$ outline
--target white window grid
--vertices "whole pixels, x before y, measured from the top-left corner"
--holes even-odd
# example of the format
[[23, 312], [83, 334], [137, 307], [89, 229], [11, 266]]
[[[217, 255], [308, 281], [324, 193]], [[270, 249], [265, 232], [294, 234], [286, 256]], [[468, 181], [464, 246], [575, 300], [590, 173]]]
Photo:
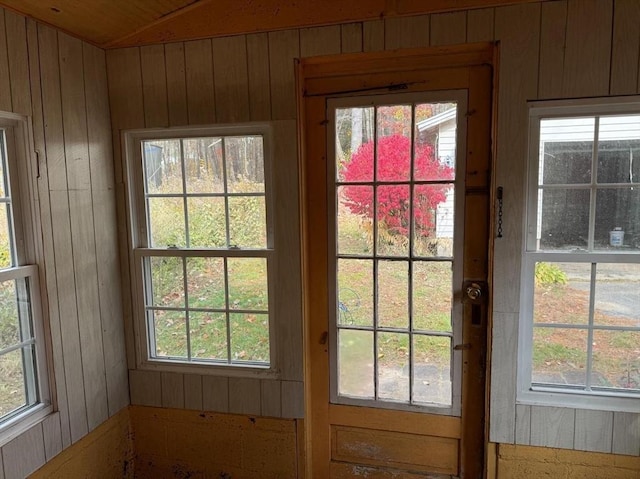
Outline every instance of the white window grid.
[[54, 410], [50, 398], [49, 382], [39, 275], [36, 259], [39, 255], [39, 244], [36, 237], [36, 219], [32, 216], [31, 201], [34, 187], [35, 159], [33, 153], [33, 142], [28, 119], [14, 113], [0, 112], [0, 143], [2, 170], [1, 178], [4, 194], [0, 199], [1, 207], [5, 208], [9, 238], [10, 264], [0, 271], [0, 283], [14, 282], [15, 292], [15, 306], [18, 317], [19, 340], [1, 350], [0, 357], [16, 351], [22, 351], [22, 368], [25, 400], [23, 405], [0, 417], [0, 443], [6, 442]]
[[[129, 200], [129, 212], [132, 229], [131, 237], [132, 275], [135, 285], [133, 298], [135, 311], [136, 358], [138, 367], [145, 369], [157, 369], [170, 371], [233, 376], [258, 375], [262, 377], [277, 375], [275, 330], [273, 312], [273, 293], [275, 277], [275, 239], [272, 215], [271, 142], [271, 126], [265, 123], [247, 123], [240, 125], [224, 125], [135, 130], [124, 132], [124, 148], [127, 161]], [[225, 138], [226, 137], [261, 136], [263, 143], [265, 192], [235, 193], [227, 191], [226, 177], [224, 183], [224, 191], [216, 193], [188, 193], [184, 183], [182, 193], [160, 194], [148, 194], [143, 171], [142, 143], [148, 141], [177, 139], [183, 140], [207, 137]], [[188, 354], [186, 358], [158, 357], [154, 352], [153, 311], [157, 309], [148, 300], [150, 293], [150, 273], [147, 261], [154, 257], [180, 258], [184, 266], [188, 258], [222, 258], [225, 263], [225, 294], [226, 302], [224, 308], [190, 308], [186, 297], [184, 308], [161, 308], [168, 311], [172, 310], [185, 312], [187, 319], [187, 346]], [[249, 312], [242, 309], [230, 309], [228, 302], [228, 279], [226, 271], [226, 263], [228, 258], [264, 258], [267, 264], [268, 306], [266, 310], [250, 310], [251, 313], [267, 314], [269, 325], [269, 362], [233, 361], [230, 351], [230, 314]], [[191, 197], [223, 198], [225, 203], [226, 237], [228, 247], [210, 248], [190, 248], [187, 201]], [[265, 198], [266, 218], [266, 244], [264, 248], [243, 248], [231, 243], [229, 236], [229, 198], [238, 196], [259, 196]], [[184, 201], [186, 246], [151, 247], [150, 243], [148, 198], [165, 196], [178, 197]], [[201, 312], [222, 313], [226, 315], [227, 337], [227, 360], [216, 360], [192, 357], [191, 351], [188, 315], [190, 311]], [[183, 268], [184, 287], [187, 292], [187, 275]], [[226, 176], [226, 164], [222, 169]], [[182, 171], [183, 182], [187, 178]]]
[[[577, 100], [531, 102], [529, 112], [529, 162], [521, 291], [517, 403], [534, 405], [571, 406], [589, 409], [601, 409], [634, 412], [640, 412], [640, 391], [593, 386], [591, 375], [593, 360], [593, 336], [595, 331], [640, 331], [640, 326], [595, 325], [595, 293], [597, 265], [607, 263], [640, 264], [640, 250], [614, 251], [597, 248], [595, 242], [595, 216], [597, 192], [599, 188], [616, 189], [640, 187], [640, 183], [633, 181], [625, 183], [599, 183], [597, 177], [599, 123], [601, 118], [607, 116], [640, 114], [640, 97], [619, 97], [615, 98]], [[540, 157], [545, 148], [540, 136], [541, 121], [545, 119], [594, 117], [593, 148], [591, 162], [591, 182], [587, 184], [564, 184], [542, 185]], [[535, 265], [540, 262], [590, 264], [590, 280], [588, 322], [583, 325], [556, 323], [537, 324], [533, 322]], [[533, 382], [533, 332], [535, 327], [587, 330], [586, 371], [585, 386], [561, 385]], [[541, 227], [541, 213], [538, 208], [543, 190], [583, 189], [589, 191], [589, 223], [587, 248], [553, 251], [540, 250], [538, 240]]]

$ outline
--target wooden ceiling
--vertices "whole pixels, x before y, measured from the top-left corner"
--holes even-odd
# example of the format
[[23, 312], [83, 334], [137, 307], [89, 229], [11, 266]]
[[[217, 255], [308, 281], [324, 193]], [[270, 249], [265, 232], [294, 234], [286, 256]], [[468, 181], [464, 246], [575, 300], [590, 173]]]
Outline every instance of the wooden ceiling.
[[0, 5], [45, 23], [104, 48], [112, 48], [262, 31], [282, 29], [299, 26], [304, 27], [416, 14], [442, 12], [530, 2], [539, 0], [0, 0]]

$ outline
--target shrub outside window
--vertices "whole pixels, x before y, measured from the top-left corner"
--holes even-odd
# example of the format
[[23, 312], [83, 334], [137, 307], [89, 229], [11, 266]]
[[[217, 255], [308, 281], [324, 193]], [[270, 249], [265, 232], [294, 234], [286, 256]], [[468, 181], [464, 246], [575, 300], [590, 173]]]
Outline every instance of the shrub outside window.
[[520, 350], [519, 401], [527, 403], [574, 405], [588, 408], [637, 411], [640, 395], [640, 98], [615, 99], [563, 102], [536, 102], [530, 108], [530, 158], [526, 245], [523, 262], [523, 272]]
[[35, 264], [35, 252], [33, 224], [31, 220], [30, 197], [30, 159], [28, 152], [32, 150], [27, 139], [28, 128], [25, 118], [9, 113], [0, 113], [0, 441], [5, 441], [51, 411], [48, 386], [40, 298], [38, 268]]
[[130, 196], [132, 202], [134, 273], [138, 284], [137, 305], [141, 363], [204, 366], [234, 366], [267, 369], [272, 365], [270, 288], [274, 257], [273, 236], [270, 219], [269, 142], [269, 130], [267, 125], [252, 125], [139, 131], [126, 133], [129, 170]]

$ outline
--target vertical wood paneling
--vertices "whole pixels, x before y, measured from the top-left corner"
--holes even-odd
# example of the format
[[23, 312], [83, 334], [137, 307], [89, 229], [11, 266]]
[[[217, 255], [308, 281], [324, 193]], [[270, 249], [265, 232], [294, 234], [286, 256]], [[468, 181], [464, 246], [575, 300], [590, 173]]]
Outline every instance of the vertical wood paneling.
[[213, 65], [211, 40], [201, 40], [185, 42], [185, 58], [188, 116], [189, 125], [215, 123], [215, 103], [214, 88]]
[[638, 59], [640, 55], [640, 35], [638, 28], [640, 21], [640, 3], [636, 0], [615, 0], [614, 10], [611, 67], [610, 94], [615, 95], [635, 94], [638, 89]]
[[346, 53], [363, 52], [363, 27], [362, 23], [351, 23], [349, 24], [345, 24], [341, 26], [341, 52]]
[[96, 243], [96, 256], [99, 300], [103, 334], [102, 338], [104, 353], [106, 384], [109, 415], [113, 415], [129, 403], [128, 382], [124, 333], [121, 289], [117, 286], [120, 282], [115, 190], [113, 172], [114, 168], [111, 141], [106, 64], [104, 51], [84, 43], [83, 47], [84, 65], [85, 93], [87, 104], [87, 124], [89, 144], [89, 154], [94, 220], [94, 232]]
[[299, 45], [299, 35], [298, 30], [277, 31], [268, 33], [269, 47], [271, 102], [271, 118], [275, 120], [296, 118], [296, 98], [295, 89], [294, 58], [298, 58], [300, 54]]
[[250, 116], [253, 121], [269, 120], [271, 117], [271, 102], [270, 83], [269, 60], [269, 42], [267, 33], [253, 34], [246, 36], [247, 45], [248, 80]]
[[422, 15], [411, 17], [396, 17], [386, 18], [384, 27], [385, 39], [385, 49], [388, 50], [404, 48], [416, 48], [429, 46], [430, 35], [429, 34], [429, 26], [430, 20], [429, 15]]
[[575, 426], [574, 447], [579, 450], [599, 452], [611, 452], [612, 448], [613, 422], [613, 413], [604, 411], [586, 410], [579, 409], [575, 411]]
[[[144, 114], [142, 78], [139, 48], [125, 48], [127, 49], [112, 50], [107, 53], [107, 66], [110, 104], [112, 119], [112, 126], [116, 145], [120, 146], [120, 130], [130, 128], [141, 128], [144, 124]], [[117, 184], [122, 184], [124, 180], [119, 148], [114, 148], [114, 176]]]
[[155, 371], [135, 370], [129, 370], [129, 378], [131, 402], [134, 405], [138, 405], [160, 407], [162, 406], [162, 390], [161, 373]]
[[171, 43], [164, 46], [165, 50], [166, 79], [167, 85], [167, 96], [169, 123], [170, 126], [180, 126], [188, 124], [188, 115], [186, 85], [185, 56], [183, 43]]
[[268, 380], [260, 380], [261, 388], [261, 415], [269, 417], [281, 417], [281, 388], [280, 381]]
[[299, 419], [304, 417], [304, 384], [300, 381], [282, 381], [281, 385], [282, 407], [282, 418], [290, 418]]
[[518, 316], [514, 313], [493, 312], [493, 328], [491, 372], [490, 442], [515, 443], [515, 402], [516, 360], [506, 360], [506, 358], [515, 358], [517, 354], [518, 333]]
[[96, 248], [88, 150], [88, 140], [85, 98], [82, 45], [80, 41], [59, 33], [59, 48], [64, 139], [69, 190], [69, 209], [73, 254], [79, 330], [88, 424], [90, 431], [106, 419], [108, 415], [102, 334], [97, 279]]
[[341, 33], [340, 26], [334, 26], [319, 27], [307, 28], [300, 29], [300, 54], [302, 58], [321, 55], [336, 54], [340, 53], [341, 49]]
[[384, 20], [375, 20], [363, 22], [363, 51], [367, 52], [380, 51], [384, 50], [385, 46], [385, 24]]
[[567, 14], [567, 1], [562, 1], [542, 3], [541, 20], [540, 63], [539, 67], [538, 98], [557, 98], [562, 96], [564, 71], [565, 45]]
[[165, 50], [163, 45], [151, 45], [140, 47], [140, 53], [143, 93], [145, 124], [146, 127], [165, 127], [169, 125], [169, 119], [167, 95], [167, 75], [165, 72]]
[[28, 430], [2, 447], [2, 455], [4, 466], [5, 479], [23, 479], [43, 465], [45, 462], [45, 450], [41, 423], [32, 427]]
[[203, 407], [205, 411], [222, 412], [229, 412], [229, 379], [225, 377], [213, 376], [202, 376], [203, 400]]
[[25, 17], [15, 14], [9, 11], [5, 11], [5, 16], [6, 34], [12, 103], [12, 111], [24, 115], [32, 115], [31, 98], [29, 86], [29, 75], [28, 54], [26, 36], [26, 21]]
[[[129, 128], [141, 128], [144, 124], [144, 113], [142, 79], [139, 48], [128, 48], [126, 49], [114, 50], [107, 52], [107, 65], [109, 96], [112, 124], [114, 167], [114, 178], [116, 186], [117, 217], [124, 220], [127, 211], [120, 137], [121, 130]], [[129, 365], [135, 364], [134, 331], [132, 316], [132, 288], [129, 273], [128, 241], [129, 235], [129, 226], [126, 221], [120, 220], [118, 231], [118, 237], [121, 277], [123, 294], [122, 299], [123, 314], [125, 319], [125, 336], [127, 359]]]
[[[495, 185], [504, 187], [504, 207], [503, 238], [495, 240], [493, 284], [495, 294], [493, 300], [494, 311], [505, 312], [517, 312], [519, 307], [520, 269], [519, 261], [515, 262], [510, 258], [519, 258], [521, 253], [522, 225], [521, 221], [522, 207], [524, 201], [528, 119], [526, 101], [536, 97], [537, 89], [540, 11], [540, 4], [524, 4], [496, 9], [495, 27], [496, 39], [501, 40], [498, 103], [497, 147], [497, 158], [495, 174]], [[501, 361], [515, 362], [513, 356], [501, 357]]]
[[531, 441], [531, 434], [532, 414], [531, 416], [532, 407], [527, 405], [516, 405], [515, 432], [515, 443], [521, 445], [529, 445]]
[[[45, 273], [41, 280], [45, 282], [47, 294], [46, 301], [43, 301], [43, 308], [48, 314], [48, 328], [44, 330], [50, 335], [53, 364], [49, 366], [53, 373], [53, 381], [51, 385], [52, 397], [57, 402], [61, 423], [62, 444], [66, 447], [71, 443], [64, 363], [62, 344], [55, 262], [49, 188], [47, 149], [45, 142], [45, 129], [43, 113], [41, 78], [43, 78], [40, 66], [40, 53], [38, 35], [38, 25], [31, 20], [28, 25], [28, 36], [31, 83], [34, 110], [33, 122], [34, 146], [39, 157], [40, 171], [40, 177], [38, 181], [38, 194], [40, 205], [40, 224], [42, 233], [43, 253], [45, 269]], [[3, 16], [4, 11], [0, 9]]]
[[570, 98], [574, 97], [607, 95], [609, 91], [609, 72], [611, 56], [611, 39], [613, 8], [613, 0], [569, 0], [568, 5], [565, 60], [563, 82], [563, 96]]
[[274, 155], [272, 168], [275, 195], [274, 202], [275, 209], [274, 226], [276, 231], [289, 231], [288, 235], [279, 235], [276, 246], [282, 254], [277, 255], [277, 271], [286, 271], [290, 273], [280, 277], [275, 292], [275, 316], [279, 323], [277, 339], [278, 345], [276, 352], [284, 380], [303, 380], [302, 329], [302, 317], [300, 263], [298, 184], [298, 170], [296, 136], [296, 122], [291, 120], [273, 123]]
[[470, 43], [488, 41], [492, 41], [494, 38], [494, 22], [495, 10], [492, 8], [483, 9], [471, 10], [467, 12], [467, 42]]
[[46, 462], [50, 460], [62, 451], [63, 447], [62, 442], [60, 419], [60, 414], [55, 413], [48, 416], [42, 423], [44, 445]]
[[202, 378], [200, 375], [190, 374], [184, 374], [184, 401], [186, 409], [197, 410], [203, 410], [203, 395]]
[[561, 448], [572, 448], [574, 440], [575, 410], [570, 408], [531, 406], [531, 445]]
[[161, 372], [161, 379], [162, 401], [162, 407], [173, 408], [184, 408], [185, 403], [184, 398], [184, 375], [179, 373]]
[[69, 421], [71, 441], [75, 442], [88, 432], [82, 365], [73, 263], [73, 257], [66, 171], [59, 61], [58, 46], [58, 37], [55, 31], [47, 27], [39, 26], [40, 61], [42, 80], [42, 96], [47, 158], [47, 168], [50, 192], [52, 225], [56, 277], [59, 307], [61, 347], [64, 357], [65, 380], [68, 409], [74, 413], [69, 415]]
[[613, 437], [612, 452], [615, 454], [624, 454], [637, 456], [640, 455], [640, 414], [615, 412], [613, 422]]
[[260, 380], [252, 378], [229, 378], [229, 412], [236, 414], [260, 415], [261, 411], [261, 397], [260, 399], [261, 389]]
[[431, 15], [430, 32], [430, 45], [434, 46], [465, 43], [466, 39], [467, 23], [467, 12], [463, 11], [462, 12], [444, 13]]
[[[5, 21], [5, 10], [0, 8], [0, 85], [10, 85], [10, 78], [8, 58], [7, 39]], [[0, 88], [0, 108], [4, 111], [12, 111], [11, 88]]]
[[249, 92], [247, 62], [247, 45], [245, 36], [236, 36], [232, 37], [216, 38], [212, 40], [217, 122], [221, 123], [230, 122], [245, 122], [250, 119]]

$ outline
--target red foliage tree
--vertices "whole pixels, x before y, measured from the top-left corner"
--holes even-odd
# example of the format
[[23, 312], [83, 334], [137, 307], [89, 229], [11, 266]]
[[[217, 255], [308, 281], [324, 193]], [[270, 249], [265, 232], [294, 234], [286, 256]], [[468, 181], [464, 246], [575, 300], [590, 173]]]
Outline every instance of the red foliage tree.
[[[377, 150], [377, 182], [408, 182], [410, 178], [411, 148], [411, 140], [405, 136], [396, 134], [378, 139]], [[408, 184], [383, 185], [377, 186], [377, 218], [381, 227], [385, 228], [390, 234], [405, 235], [409, 232], [409, 211], [410, 189]], [[416, 235], [423, 237], [433, 236], [434, 216], [437, 205], [445, 200], [449, 186], [444, 185], [422, 184], [414, 187], [414, 197], [413, 212]], [[435, 157], [433, 147], [429, 145], [417, 145], [414, 160], [414, 180], [444, 180], [453, 179], [454, 169], [440, 163]], [[353, 154], [350, 162], [344, 165], [341, 176], [345, 182], [373, 182], [374, 154], [374, 145], [372, 141], [364, 144]], [[371, 219], [373, 215], [374, 196], [372, 187], [357, 185], [348, 185], [344, 187], [345, 206], [353, 213]]]

